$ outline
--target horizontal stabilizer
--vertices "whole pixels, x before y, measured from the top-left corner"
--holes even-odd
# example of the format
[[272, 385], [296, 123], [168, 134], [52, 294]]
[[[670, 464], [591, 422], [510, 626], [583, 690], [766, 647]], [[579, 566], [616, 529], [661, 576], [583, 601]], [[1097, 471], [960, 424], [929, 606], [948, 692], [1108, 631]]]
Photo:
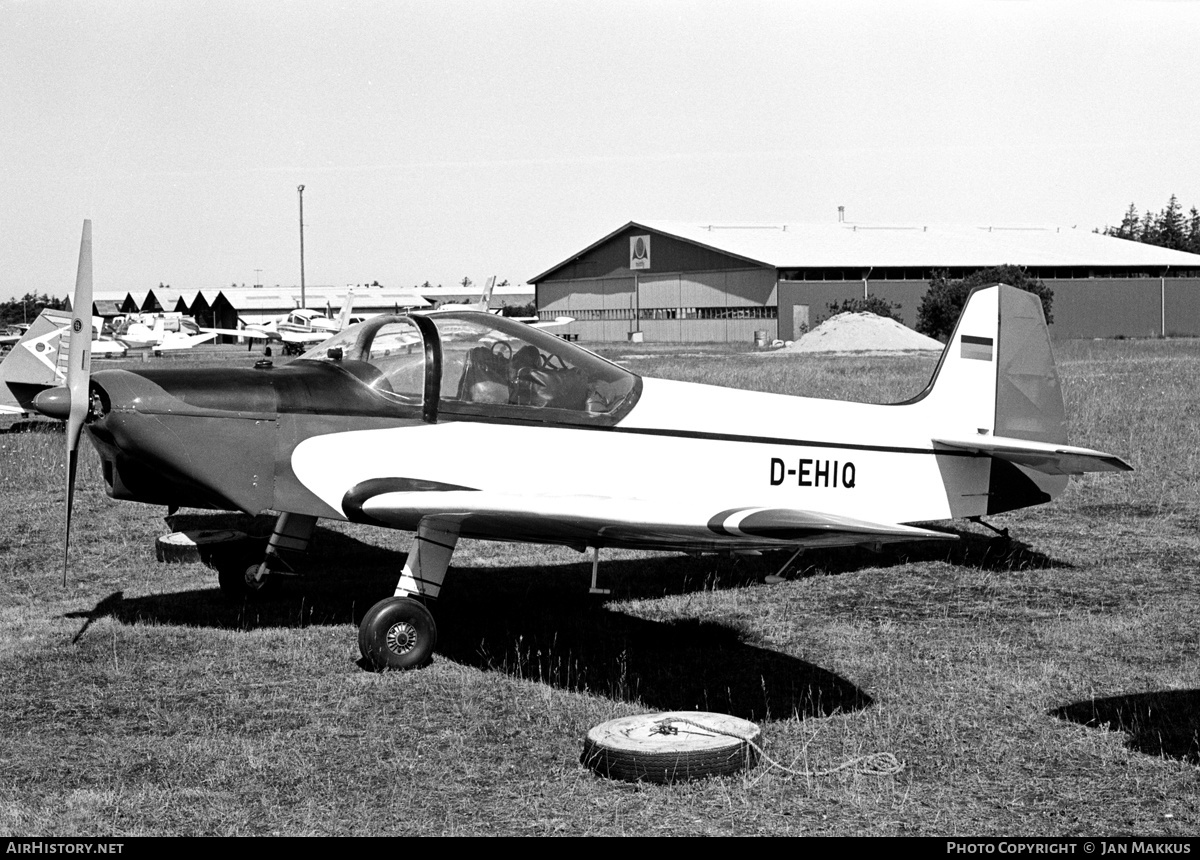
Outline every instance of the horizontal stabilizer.
[[1095, 450], [1053, 443], [1043, 443], [1020, 439], [989, 436], [967, 439], [933, 439], [935, 444], [989, 456], [1050, 475], [1076, 475], [1088, 472], [1132, 471], [1132, 467], [1117, 456]]

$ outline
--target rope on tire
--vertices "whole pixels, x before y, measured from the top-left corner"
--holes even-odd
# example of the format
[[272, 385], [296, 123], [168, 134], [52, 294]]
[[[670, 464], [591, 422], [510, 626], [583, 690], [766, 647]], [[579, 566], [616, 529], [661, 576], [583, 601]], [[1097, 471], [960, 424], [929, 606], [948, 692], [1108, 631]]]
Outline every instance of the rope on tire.
[[678, 717], [667, 717], [655, 722], [661, 733], [673, 733], [669, 723], [679, 723], [689, 725], [711, 733], [723, 735], [737, 739], [750, 746], [766, 761], [772, 766], [792, 776], [803, 777], [819, 777], [828, 776], [843, 770], [853, 768], [853, 772], [873, 776], [893, 775], [903, 770], [905, 766], [891, 752], [875, 753], [854, 757], [834, 767], [821, 770], [799, 770], [788, 767], [774, 760], [757, 744], [749, 738], [733, 732], [712, 727], [696, 721]]

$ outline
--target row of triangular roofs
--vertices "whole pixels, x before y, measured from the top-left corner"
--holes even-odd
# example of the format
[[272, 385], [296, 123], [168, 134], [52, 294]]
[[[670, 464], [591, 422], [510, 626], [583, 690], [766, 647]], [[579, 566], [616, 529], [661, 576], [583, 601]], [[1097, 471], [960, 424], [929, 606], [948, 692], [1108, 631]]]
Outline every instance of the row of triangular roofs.
[[[465, 290], [460, 286], [426, 290], [360, 285], [338, 288], [322, 285], [313, 285], [302, 292], [299, 286], [234, 287], [183, 291], [164, 286], [139, 291], [98, 291], [94, 292], [93, 309], [95, 314], [106, 318], [140, 312], [180, 313], [199, 318], [240, 319], [245, 322], [254, 323], [284, 315], [303, 306], [319, 311], [338, 312], [352, 289], [355, 314], [376, 314], [420, 307], [432, 307], [445, 302], [477, 301], [483, 287], [472, 285]], [[533, 286], [521, 284], [495, 287], [492, 298], [493, 307], [528, 304], [533, 298]]]

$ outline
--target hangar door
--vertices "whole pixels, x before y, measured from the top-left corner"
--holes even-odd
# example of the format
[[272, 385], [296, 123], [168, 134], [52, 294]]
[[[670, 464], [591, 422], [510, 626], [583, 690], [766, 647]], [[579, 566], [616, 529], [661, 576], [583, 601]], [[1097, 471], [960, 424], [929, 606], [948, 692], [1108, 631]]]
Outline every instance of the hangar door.
[[634, 331], [637, 302], [634, 289], [635, 282], [633, 276], [562, 281], [546, 281], [537, 285], [537, 308], [540, 317], [570, 316], [576, 320], [569, 326], [554, 330], [559, 333], [578, 335], [581, 340], [607, 341], [625, 341], [629, 332]]

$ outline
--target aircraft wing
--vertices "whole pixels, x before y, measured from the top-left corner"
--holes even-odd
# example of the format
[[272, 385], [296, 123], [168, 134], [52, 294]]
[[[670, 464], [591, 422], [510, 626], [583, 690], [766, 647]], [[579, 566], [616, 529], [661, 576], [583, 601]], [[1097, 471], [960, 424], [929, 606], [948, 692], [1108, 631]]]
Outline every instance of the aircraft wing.
[[1050, 475], [1076, 475], [1088, 472], [1119, 471], [1132, 471], [1132, 467], [1115, 455], [1090, 449], [1052, 443], [1043, 443], [1008, 437], [981, 436], [977, 438], [959, 439], [933, 439], [934, 444], [991, 456]]
[[186, 340], [181, 342], [182, 348], [190, 348], [208, 342], [215, 341], [217, 334], [214, 332], [203, 332], [199, 334], [186, 336]]
[[890, 543], [903, 541], [956, 539], [954, 535], [906, 525], [873, 523], [839, 515], [787, 508], [731, 507], [604, 497], [511, 494], [455, 488], [414, 491], [422, 483], [400, 478], [384, 478], [362, 483], [347, 493], [342, 506], [351, 519], [413, 530], [423, 517], [433, 516], [457, 524], [463, 537], [553, 543], [663, 549], [762, 549]]
[[566, 316], [558, 316], [551, 320], [542, 321], [538, 316], [531, 317], [507, 317], [512, 320], [525, 323], [535, 328], [550, 328], [569, 324], [575, 322], [575, 318]]
[[337, 333], [332, 331], [294, 332], [285, 330], [278, 333], [278, 338], [287, 343], [306, 345], [315, 345], [328, 339]]
[[252, 328], [240, 329], [230, 329], [201, 327], [200, 331], [204, 333], [210, 333], [218, 335], [225, 335], [250, 339], [275, 340], [281, 340], [280, 336], [276, 333]]
[[543, 321], [538, 318], [528, 324], [536, 328], [551, 328], [569, 324], [575, 322], [575, 318], [567, 316], [559, 316], [552, 320]]

